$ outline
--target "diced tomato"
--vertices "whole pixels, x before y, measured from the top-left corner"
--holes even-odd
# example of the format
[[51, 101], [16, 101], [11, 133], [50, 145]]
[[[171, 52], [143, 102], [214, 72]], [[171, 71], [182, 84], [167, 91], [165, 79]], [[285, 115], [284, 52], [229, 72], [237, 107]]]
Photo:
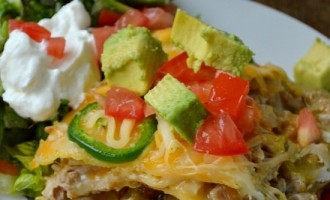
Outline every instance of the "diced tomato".
[[56, 37], [52, 38], [44, 39], [47, 44], [47, 54], [56, 58], [59, 59], [63, 58], [64, 56], [65, 43], [66, 43], [65, 39], [62, 37]]
[[41, 26], [34, 22], [27, 22], [23, 24], [22, 31], [29, 35], [29, 37], [37, 42], [41, 42], [43, 39], [47, 39], [51, 37], [51, 33], [45, 28]]
[[200, 70], [196, 73], [190, 68], [187, 65], [187, 60], [188, 56], [187, 53], [182, 53], [177, 56], [162, 65], [158, 70], [157, 75], [159, 79], [160, 79], [167, 74], [170, 74], [177, 79], [183, 83], [188, 84], [191, 82], [198, 81], [207, 81], [211, 80], [215, 77], [216, 71], [214, 68], [208, 67], [204, 65], [202, 66]]
[[260, 111], [257, 106], [256, 102], [250, 97], [247, 97], [245, 104], [242, 108], [238, 115], [238, 119], [235, 122], [239, 130], [244, 134], [248, 134], [252, 133], [255, 127], [256, 127], [260, 120], [261, 115]]
[[188, 71], [187, 63], [187, 61], [188, 56], [186, 52], [182, 53], [177, 56], [166, 62], [159, 68], [157, 72], [157, 76], [161, 79], [167, 74], [170, 74], [177, 79], [181, 81], [181, 77], [184, 76], [185, 71]]
[[169, 3], [162, 6], [162, 7], [164, 10], [165, 11], [173, 15], [174, 16], [175, 15], [177, 10], [177, 6], [176, 5], [172, 3]]
[[128, 11], [117, 20], [115, 24], [116, 28], [121, 29], [126, 27], [129, 25], [146, 27], [148, 23], [148, 19], [141, 11], [134, 9], [132, 9]]
[[320, 139], [321, 135], [320, 131], [318, 127], [317, 122], [312, 112], [307, 108], [303, 108], [299, 113], [299, 114], [296, 121], [297, 131], [297, 139], [299, 144], [303, 146], [305, 146], [318, 141]]
[[120, 18], [121, 15], [119, 13], [109, 10], [102, 10], [99, 15], [98, 19], [97, 24], [98, 27], [109, 26], [114, 26], [116, 21]]
[[246, 97], [248, 93], [249, 89], [249, 82], [243, 79], [230, 74], [229, 73], [221, 72], [213, 81], [213, 88], [212, 88], [209, 101], [206, 105], [207, 110], [216, 116], [221, 110], [227, 112], [231, 116], [234, 121], [237, 119], [239, 111], [245, 103]]
[[153, 107], [147, 104], [145, 106], [144, 113], [145, 117], [147, 117], [152, 115], [156, 113]]
[[249, 151], [247, 146], [242, 135], [231, 118], [228, 114], [224, 112], [220, 112], [217, 116], [211, 116], [207, 119], [204, 122], [199, 128], [196, 135], [194, 145], [194, 149], [199, 152], [204, 153], [217, 155], [224, 156], [230, 156], [244, 154], [248, 153]]
[[12, 31], [17, 29], [21, 29], [22, 26], [25, 22], [23, 20], [15, 19], [9, 19], [8, 24], [8, 26], [9, 32], [13, 32]]
[[9, 27], [9, 31], [18, 30], [19, 30], [25, 33], [33, 40], [37, 42], [41, 42], [45, 40], [47, 47], [46, 46], [47, 54], [54, 57], [59, 59], [63, 58], [64, 54], [65, 44], [66, 43], [64, 38], [63, 37], [59, 37], [51, 38], [51, 32], [42, 26], [41, 26], [35, 22], [25, 22], [22, 20], [10, 19], [8, 29]]
[[105, 26], [105, 27], [94, 28], [92, 29], [92, 33], [94, 38], [96, 49], [97, 59], [99, 60], [101, 55], [103, 51], [103, 45], [106, 40], [113, 34], [116, 32], [116, 28], [114, 27]]
[[188, 83], [188, 87], [198, 98], [203, 104], [206, 104], [208, 101], [210, 97], [211, 90], [213, 86], [212, 83], [212, 81], [205, 81], [201, 82], [197, 81], [192, 82]]
[[125, 88], [118, 87], [116, 86], [112, 86], [108, 92], [106, 97], [105, 104], [105, 114], [111, 116], [121, 118], [141, 119], [144, 118], [144, 110], [145, 104], [142, 98], [135, 93]]
[[41, 26], [35, 22], [25, 22], [21, 20], [10, 20], [9, 23], [9, 30], [12, 31], [18, 29], [25, 33], [33, 40], [37, 42], [41, 42], [43, 39], [47, 39], [51, 37], [51, 33], [45, 28]]
[[0, 160], [0, 173], [1, 173], [13, 176], [17, 176], [19, 174], [19, 170], [18, 169], [14, 164], [7, 162], [3, 160]]
[[147, 27], [150, 29], [161, 29], [171, 27], [173, 23], [174, 17], [173, 15], [169, 13], [164, 11], [163, 9], [159, 7], [154, 7], [156, 8], [147, 8], [143, 9], [143, 13], [148, 19]]

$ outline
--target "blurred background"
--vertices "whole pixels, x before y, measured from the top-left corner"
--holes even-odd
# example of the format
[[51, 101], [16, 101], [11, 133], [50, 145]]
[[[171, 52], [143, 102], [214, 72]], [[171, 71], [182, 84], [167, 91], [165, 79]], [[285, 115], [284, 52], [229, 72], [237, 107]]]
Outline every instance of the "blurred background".
[[325, 35], [330, 39], [330, 0], [253, 0], [255, 1], [268, 6], [274, 8], [302, 21]]

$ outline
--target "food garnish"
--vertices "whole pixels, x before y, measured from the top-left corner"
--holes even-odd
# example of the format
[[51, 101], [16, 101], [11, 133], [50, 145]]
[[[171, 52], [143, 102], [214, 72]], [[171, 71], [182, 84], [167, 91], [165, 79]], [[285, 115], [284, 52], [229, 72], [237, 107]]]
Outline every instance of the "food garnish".
[[[311, 51], [295, 67], [299, 84], [292, 82], [281, 68], [269, 64], [262, 67], [252, 61], [253, 53], [237, 36], [212, 27], [163, 0], [116, 0], [55, 2], [31, 1], [22, 2], [0, 0], [0, 22], [2, 28], [0, 42], [4, 46], [0, 59], [1, 94], [0, 109], [0, 192], [20, 194], [33, 199], [73, 199], [84, 198], [99, 199], [104, 197], [112, 199], [268, 199], [319, 199], [330, 181], [330, 122], [330, 94], [326, 90], [327, 64], [328, 58], [324, 54], [328, 48], [326, 44], [318, 40]], [[320, 69], [321, 74], [312, 74], [319, 89], [303, 86], [306, 78], [303, 72], [305, 66]], [[45, 8], [39, 13], [35, 12], [41, 8]]]

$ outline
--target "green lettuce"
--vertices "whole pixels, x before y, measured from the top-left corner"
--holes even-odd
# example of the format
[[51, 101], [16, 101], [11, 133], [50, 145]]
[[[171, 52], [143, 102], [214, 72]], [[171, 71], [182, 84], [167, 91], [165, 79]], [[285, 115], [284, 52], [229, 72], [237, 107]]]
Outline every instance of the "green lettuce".
[[15, 183], [15, 181], [17, 177], [15, 176], [7, 175], [0, 173], [0, 189], [1, 193], [9, 194], [13, 192], [13, 187]]
[[23, 169], [18, 177], [15, 182], [13, 188], [13, 190], [17, 192], [22, 193], [26, 196], [31, 197], [35, 197], [40, 195], [45, 186], [45, 179], [43, 176], [43, 172], [41, 168], [40, 167], [34, 170]]
[[40, 195], [45, 186], [45, 180], [44, 176], [48, 175], [52, 172], [49, 166], [41, 166], [37, 168], [32, 170], [29, 165], [35, 153], [38, 143], [36, 140], [33, 140], [16, 145], [14, 148], [8, 147], [6, 148], [9, 153], [13, 157], [17, 159], [24, 167], [21, 171], [20, 174], [15, 181], [12, 190], [16, 193], [20, 193], [28, 197], [33, 198]]
[[2, 52], [4, 45], [8, 37], [8, 22], [7, 20], [9, 19], [18, 17], [20, 14], [21, 9], [19, 0], [7, 1], [9, 0], [0, 0], [0, 52]]

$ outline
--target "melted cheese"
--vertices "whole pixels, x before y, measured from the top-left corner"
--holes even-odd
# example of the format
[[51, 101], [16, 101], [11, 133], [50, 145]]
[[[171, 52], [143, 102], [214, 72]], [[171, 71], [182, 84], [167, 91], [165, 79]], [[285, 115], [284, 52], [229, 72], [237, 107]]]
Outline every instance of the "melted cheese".
[[[253, 176], [254, 165], [243, 156], [222, 157], [198, 153], [193, 150], [192, 146], [181, 140], [166, 122], [159, 119], [158, 128], [153, 141], [145, 150], [142, 155], [132, 162], [117, 164], [108, 163], [100, 161], [94, 158], [76, 144], [68, 139], [67, 132], [68, 124], [80, 110], [90, 103], [95, 101], [95, 94], [104, 96], [109, 88], [108, 85], [103, 84], [87, 95], [85, 101], [76, 109], [67, 114], [63, 121], [46, 128], [49, 136], [44, 142], [42, 140], [30, 167], [34, 168], [40, 165], [48, 165], [53, 163], [58, 159], [71, 159], [83, 162], [87, 165], [100, 166], [108, 170], [97, 170], [93, 171], [93, 177], [107, 177], [109, 174], [118, 176], [120, 181], [107, 187], [108, 190], [117, 190], [127, 186], [133, 187], [139, 182], [147, 185], [151, 188], [163, 191], [180, 199], [203, 200], [207, 194], [205, 187], [206, 183], [222, 184], [238, 190], [241, 196], [250, 195], [255, 197], [262, 196], [255, 186], [257, 179]], [[169, 56], [169, 60], [182, 52], [173, 45], [170, 40], [170, 29], [162, 29], [154, 32], [154, 36], [162, 42], [164, 50]], [[264, 72], [253, 66], [246, 67], [245, 75], [250, 79], [259, 77], [259, 74]]]
[[[243, 195], [249, 194], [258, 192], [253, 185], [253, 165], [243, 156], [222, 157], [198, 153], [192, 150], [192, 146], [182, 140], [171, 130], [166, 122], [159, 120], [158, 128], [153, 141], [145, 150], [142, 155], [135, 160], [131, 162], [119, 164], [106, 163], [98, 160], [89, 155], [85, 150], [81, 148], [75, 143], [69, 140], [67, 133], [68, 125], [78, 111], [95, 100], [92, 94], [88, 94], [85, 100], [79, 108], [70, 112], [63, 121], [46, 128], [46, 130], [49, 134], [47, 140], [41, 142], [34, 158], [31, 164], [32, 168], [42, 165], [47, 165], [51, 164], [58, 159], [71, 159], [84, 162], [89, 165], [100, 166], [107, 168], [111, 171], [114, 170], [118, 173], [122, 173], [129, 181], [137, 181], [145, 184], [152, 188], [160, 190], [173, 195], [181, 199], [201, 199], [205, 198], [203, 191], [195, 188], [202, 187], [204, 182], [210, 183], [223, 184], [236, 189]], [[103, 85], [92, 92], [104, 95], [109, 86]]]
[[164, 52], [168, 55], [168, 58], [169, 60], [183, 52], [183, 51], [174, 45], [171, 40], [170, 36], [171, 30], [173, 28], [164, 28], [166, 29], [157, 30], [153, 32], [153, 36], [160, 41], [161, 41]]

